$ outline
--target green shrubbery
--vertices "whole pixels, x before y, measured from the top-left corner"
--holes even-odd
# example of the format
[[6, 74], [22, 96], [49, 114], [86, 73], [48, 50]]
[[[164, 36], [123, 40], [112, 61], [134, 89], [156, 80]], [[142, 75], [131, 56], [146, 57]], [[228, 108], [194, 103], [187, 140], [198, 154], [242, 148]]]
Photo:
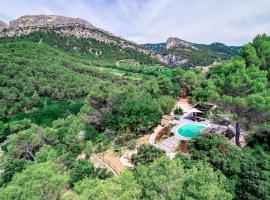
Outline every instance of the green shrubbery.
[[181, 107], [178, 108], [177, 107], [174, 111], [174, 114], [177, 115], [183, 115], [183, 111]]
[[77, 161], [74, 167], [70, 170], [69, 175], [70, 173], [70, 181], [72, 185], [84, 179], [85, 178], [94, 178], [98, 177], [99, 178], [104, 179], [108, 178], [112, 176], [112, 173], [104, 169], [96, 169], [93, 164], [89, 161], [84, 159], [81, 159]]
[[132, 157], [132, 162], [136, 165], [146, 165], [151, 163], [156, 159], [161, 158], [159, 157], [165, 156], [165, 152], [151, 145], [147, 145], [143, 144], [138, 149], [138, 150], [137, 154], [133, 154]]
[[257, 146], [255, 149], [251, 149], [248, 147], [244, 148], [242, 153], [239, 148], [229, 143], [227, 137], [210, 134], [204, 134], [192, 140], [189, 144], [191, 151], [192, 156], [191, 159], [194, 160], [200, 160], [211, 164], [213, 168], [221, 171], [231, 182], [231, 192], [235, 195], [235, 199], [268, 199], [270, 195], [269, 191], [270, 187], [269, 183], [270, 179], [270, 156], [268, 152], [264, 151], [261, 147]]
[[[110, 62], [116, 58], [124, 58], [131, 53], [129, 49], [118, 57], [118, 50], [109, 57], [111, 50], [104, 44], [91, 43], [104, 51], [104, 57], [95, 58], [91, 56], [87, 57], [84, 50], [92, 41], [84, 40], [79, 44], [83, 47], [79, 53], [69, 48], [80, 40], [71, 37], [71, 46], [66, 44], [67, 38], [48, 33], [48, 35], [34, 35], [2, 40], [0, 46], [0, 68], [1, 72], [0, 91], [0, 142], [4, 144], [4, 152], [0, 158], [1, 181], [0, 199], [60, 199], [64, 193], [84, 199], [207, 199], [269, 199], [270, 183], [269, 142], [269, 57], [270, 41], [268, 36], [259, 36], [242, 50], [242, 57], [228, 61], [210, 69], [206, 79], [199, 70], [170, 69], [162, 67], [141, 65], [136, 67], [121, 65], [117, 67]], [[173, 97], [179, 96], [181, 89], [181, 94], [191, 95], [194, 101], [214, 101], [222, 109], [231, 113], [233, 124], [239, 124], [252, 132], [248, 146], [242, 149], [230, 144], [224, 136], [204, 134], [196, 138], [189, 143], [191, 159], [180, 155], [173, 160], [164, 157], [164, 152], [149, 145], [142, 145], [132, 157], [135, 166], [134, 170], [122, 174], [116, 177], [110, 178], [111, 174], [106, 171], [94, 168], [92, 163], [88, 160], [92, 153], [104, 152], [114, 142], [116, 151], [122, 155], [123, 144], [132, 150], [136, 144], [135, 140], [144, 133], [150, 132], [159, 123], [162, 115], [169, 113], [173, 105]], [[141, 80], [125, 79], [102, 69], [105, 63], [110, 63], [111, 68], [143, 75]], [[84, 151], [87, 159], [77, 160]], [[49, 45], [59, 44], [58, 50]], [[40, 37], [47, 37], [39, 45]], [[143, 56], [140, 60], [148, 61]], [[99, 63], [93, 66], [89, 63]]]

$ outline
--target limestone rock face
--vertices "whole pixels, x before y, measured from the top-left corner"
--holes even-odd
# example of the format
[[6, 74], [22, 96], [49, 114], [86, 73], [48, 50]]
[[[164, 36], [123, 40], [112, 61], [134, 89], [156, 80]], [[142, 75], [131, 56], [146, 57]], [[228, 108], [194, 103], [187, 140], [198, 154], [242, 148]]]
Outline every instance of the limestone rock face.
[[4, 22], [0, 20], [0, 31], [1, 31], [6, 28], [8, 28], [8, 24], [7, 24]]
[[72, 35], [78, 37], [88, 37], [102, 41], [108, 42], [112, 41], [110, 39], [115, 36], [107, 31], [101, 29], [94, 26], [89, 22], [85, 20], [78, 18], [72, 18], [63, 16], [53, 15], [26, 15], [14, 20], [9, 22], [9, 25], [4, 25], [9, 29], [4, 32], [0, 30], [0, 37], [9, 37], [25, 35], [29, 34], [35, 31], [48, 31], [52, 30], [61, 34], [68, 35]]
[[85, 20], [78, 18], [73, 18], [61, 16], [53, 15], [25, 15], [27, 16], [23, 16], [10, 22], [10, 26], [11, 28], [20, 27], [58, 27], [70, 25], [76, 25], [74, 24], [82, 25], [88, 28], [95, 28], [91, 23]]
[[111, 43], [118, 44], [125, 47], [135, 48], [133, 43], [115, 36], [108, 32], [98, 28], [94, 26], [89, 22], [85, 20], [78, 18], [72, 18], [63, 16], [53, 15], [26, 15], [14, 20], [10, 21], [9, 26], [5, 24], [8, 29], [5, 31], [0, 31], [0, 37], [11, 37], [16, 36], [27, 35], [33, 32], [38, 31], [53, 31], [59, 34], [67, 36], [74, 36], [80, 38], [80, 37], [85, 38], [91, 38], [107, 43]]
[[183, 47], [197, 49], [193, 44], [193, 43], [188, 42], [184, 40], [182, 40], [178, 38], [174, 37], [171, 37], [167, 39], [166, 44], [166, 49], [169, 49], [177, 46], [180, 45]]
[[188, 59], [183, 58], [183, 57], [178, 55], [168, 54], [169, 55], [161, 56], [163, 55], [158, 55], [158, 58], [159, 60], [167, 65], [172, 66], [172, 67], [176, 65], [180, 65], [188, 62]]

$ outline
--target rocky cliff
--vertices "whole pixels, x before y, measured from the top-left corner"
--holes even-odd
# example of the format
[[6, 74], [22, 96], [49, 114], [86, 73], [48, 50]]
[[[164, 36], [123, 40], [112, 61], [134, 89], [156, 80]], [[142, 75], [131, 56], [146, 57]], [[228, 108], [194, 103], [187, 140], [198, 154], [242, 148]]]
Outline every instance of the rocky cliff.
[[167, 39], [166, 44], [166, 49], [168, 49], [176, 47], [180, 45], [180, 46], [188, 48], [199, 49], [195, 47], [193, 43], [185, 41], [175, 37], [171, 37]]
[[173, 66], [185, 64], [187, 61], [188, 63], [188, 59], [183, 58], [182, 56], [170, 54], [165, 55], [157, 54], [158, 59], [163, 63], [170, 66]]
[[4, 22], [0, 20], [0, 31], [1, 31], [6, 28], [8, 28], [8, 24], [7, 24]]
[[52, 30], [61, 34], [66, 35], [73, 35], [77, 37], [90, 37], [102, 41], [109, 42], [113, 42], [114, 39], [111, 37], [117, 37], [112, 34], [108, 32], [98, 28], [94, 26], [89, 22], [85, 20], [78, 18], [72, 18], [63, 16], [53, 15], [27, 15], [11, 21], [10, 20], [8, 28], [6, 25], [7, 30], [3, 32], [0, 32], [0, 37], [11, 37], [15, 36], [26, 35], [32, 32], [37, 31], [45, 31]]
[[10, 28], [23, 27], [21, 28], [32, 27], [60, 27], [65, 26], [79, 24], [77, 25], [82, 25], [88, 28], [93, 29], [95, 28], [91, 23], [85, 20], [78, 18], [73, 18], [61, 16], [53, 15], [26, 15], [28, 16], [23, 16], [10, 22], [9, 24]]

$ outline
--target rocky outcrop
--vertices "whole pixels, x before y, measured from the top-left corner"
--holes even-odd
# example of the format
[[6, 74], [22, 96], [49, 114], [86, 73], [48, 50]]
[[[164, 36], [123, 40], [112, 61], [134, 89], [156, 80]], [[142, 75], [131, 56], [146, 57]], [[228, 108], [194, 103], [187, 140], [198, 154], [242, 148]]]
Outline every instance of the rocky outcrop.
[[172, 66], [180, 65], [188, 62], [188, 59], [186, 59], [180, 56], [171, 54], [167, 54], [169, 55], [163, 55], [165, 56], [159, 55], [157, 56], [159, 60], [167, 65]]
[[76, 25], [76, 24], [85, 26], [86, 27], [92, 29], [96, 29], [91, 23], [85, 20], [78, 18], [73, 18], [61, 16], [53, 15], [25, 15], [27, 16], [23, 16], [10, 22], [10, 26], [11, 28], [22, 27], [22, 28], [29, 27], [59, 27], [71, 25]]
[[178, 38], [174, 37], [171, 37], [167, 39], [166, 44], [166, 49], [168, 49], [176, 47], [179, 45], [181, 45], [183, 47], [197, 49], [194, 45], [193, 43], [188, 42], [184, 40], [182, 40]]
[[[10, 37], [30, 34], [31, 32], [38, 31], [45, 31], [52, 30], [56, 31], [61, 34], [68, 35], [68, 34], [73, 35], [77, 37], [90, 37], [102, 40], [106, 37], [98, 37], [98, 34], [92, 34], [95, 32], [100, 32], [99, 35], [102, 34], [112, 37], [113, 35], [110, 33], [94, 26], [89, 22], [85, 20], [78, 18], [72, 18], [63, 16], [53, 15], [26, 15], [14, 20], [10, 21], [7, 31], [0, 33], [0, 38], [5, 36]], [[88, 33], [86, 33], [87, 31], [88, 29]]]
[[221, 59], [227, 59], [234, 56], [238, 55], [240, 51], [241, 47], [233, 46], [228, 46], [224, 44], [220, 43], [213, 43], [209, 45], [205, 44], [199, 44], [188, 42], [184, 40], [175, 37], [171, 37], [167, 39], [166, 43], [155, 43], [157, 44], [152, 43], [144, 44], [143, 46], [157, 53], [157, 56], [160, 61], [168, 65], [173, 66], [179, 65], [191, 67], [200, 66], [208, 67], [210, 65]]
[[0, 31], [2, 31], [4, 29], [8, 28], [8, 24], [7, 24], [4, 22], [0, 20]]

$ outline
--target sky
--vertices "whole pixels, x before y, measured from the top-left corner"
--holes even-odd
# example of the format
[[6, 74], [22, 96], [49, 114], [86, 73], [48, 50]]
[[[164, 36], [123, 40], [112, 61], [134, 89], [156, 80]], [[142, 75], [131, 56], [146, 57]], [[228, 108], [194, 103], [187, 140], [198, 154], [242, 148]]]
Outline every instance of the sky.
[[154, 43], [165, 42], [168, 37], [177, 37], [191, 42], [209, 44], [213, 42], [221, 42], [230, 45], [241, 45], [250, 41], [258, 34], [266, 33], [270, 35], [270, 0], [0, 0], [0, 20], [7, 22], [24, 15], [49, 14], [60, 15], [86, 19], [95, 26], [108, 31], [114, 34], [139, 43]]

